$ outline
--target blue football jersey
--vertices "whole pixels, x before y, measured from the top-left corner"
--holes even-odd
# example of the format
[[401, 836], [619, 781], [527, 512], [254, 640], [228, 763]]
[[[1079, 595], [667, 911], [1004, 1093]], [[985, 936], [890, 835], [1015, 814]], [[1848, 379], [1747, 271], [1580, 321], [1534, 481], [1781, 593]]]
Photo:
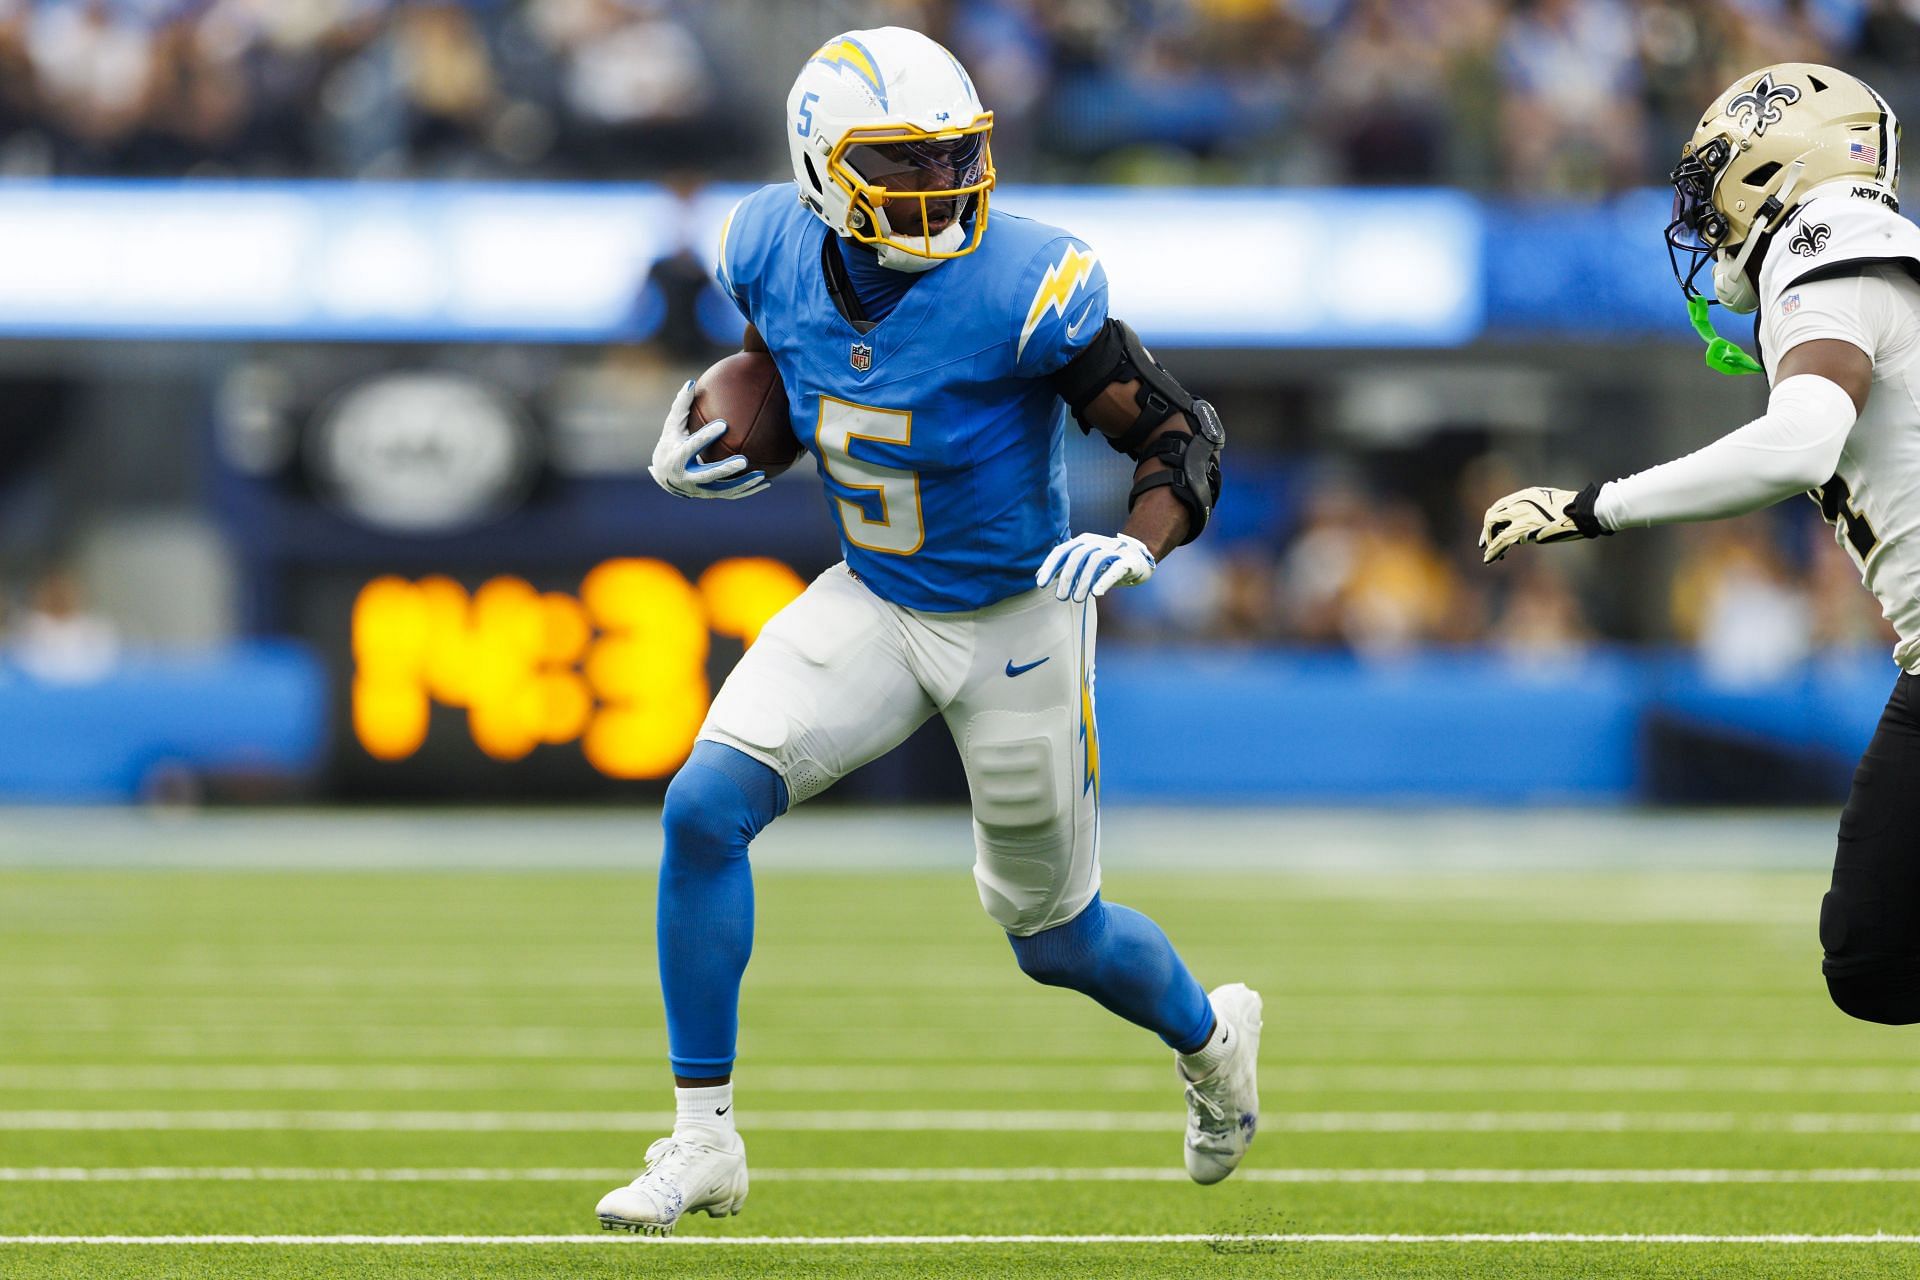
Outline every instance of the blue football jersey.
[[821, 255], [829, 229], [799, 203], [792, 184], [777, 184], [746, 197], [730, 216], [720, 244], [719, 282], [768, 345], [784, 384], [795, 434], [814, 456], [849, 566], [883, 599], [917, 610], [947, 612], [977, 609], [1028, 589], [1047, 552], [1069, 536], [1064, 461], [1066, 410], [1048, 379], [1099, 332], [1107, 317], [1107, 279], [1089, 247], [1059, 229], [993, 208], [980, 249], [923, 273], [887, 318], [862, 335], [838, 311], [828, 291]]

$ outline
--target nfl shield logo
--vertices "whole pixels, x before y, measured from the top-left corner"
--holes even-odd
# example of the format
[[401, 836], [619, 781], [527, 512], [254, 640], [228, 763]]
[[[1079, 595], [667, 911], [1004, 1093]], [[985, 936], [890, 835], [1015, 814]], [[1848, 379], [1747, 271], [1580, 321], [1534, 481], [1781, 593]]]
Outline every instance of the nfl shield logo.
[[852, 345], [850, 356], [850, 365], [856, 372], [865, 373], [871, 369], [873, 361], [873, 347], [869, 343], [857, 341]]

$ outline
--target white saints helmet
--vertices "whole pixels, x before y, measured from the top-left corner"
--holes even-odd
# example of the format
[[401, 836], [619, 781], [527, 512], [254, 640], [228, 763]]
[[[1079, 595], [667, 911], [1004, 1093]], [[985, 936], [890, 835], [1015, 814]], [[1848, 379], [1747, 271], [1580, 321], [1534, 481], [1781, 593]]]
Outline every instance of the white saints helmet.
[[1875, 189], [1891, 201], [1897, 199], [1899, 124], [1887, 104], [1869, 85], [1844, 71], [1811, 63], [1781, 63], [1742, 76], [1710, 105], [1670, 177], [1675, 191], [1674, 214], [1666, 232], [1675, 273], [1689, 299], [1699, 295], [1693, 281], [1706, 261], [1714, 261], [1714, 290], [1719, 300], [1736, 312], [1752, 312], [1759, 302], [1746, 268], [1756, 248], [1816, 186], [1842, 179]]
[[788, 141], [799, 198], [836, 233], [874, 247], [884, 265], [904, 271], [921, 271], [977, 250], [987, 229], [989, 193], [996, 181], [989, 148], [993, 117], [983, 107], [966, 71], [947, 49], [920, 33], [894, 26], [837, 35], [807, 59], [788, 99]]

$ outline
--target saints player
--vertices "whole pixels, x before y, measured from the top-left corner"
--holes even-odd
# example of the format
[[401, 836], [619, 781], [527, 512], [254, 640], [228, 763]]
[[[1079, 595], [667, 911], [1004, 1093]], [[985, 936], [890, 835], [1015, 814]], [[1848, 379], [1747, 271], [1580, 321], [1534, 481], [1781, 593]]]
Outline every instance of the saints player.
[[[794, 179], [746, 197], [724, 229], [717, 278], [748, 320], [745, 349], [769, 352], [783, 380], [796, 433], [815, 458], [846, 557], [768, 624], [719, 692], [690, 758], [667, 790], [657, 932], [678, 1122], [648, 1150], [646, 1171], [597, 1206], [605, 1226], [664, 1234], [687, 1212], [735, 1213], [749, 1185], [732, 1093], [739, 986], [752, 944], [753, 905], [747, 846], [776, 816], [893, 747], [936, 713], [954, 736], [971, 790], [979, 897], [1030, 977], [1083, 992], [1171, 1046], [1188, 1102], [1185, 1165], [1196, 1182], [1217, 1183], [1237, 1167], [1256, 1128], [1260, 997], [1239, 983], [1204, 992], [1152, 920], [1101, 898], [1098, 855], [1100, 763], [1094, 708], [1095, 596], [1148, 580], [1162, 556], [1203, 532], [1218, 493], [1223, 432], [1212, 406], [1191, 396], [1107, 310], [1106, 276], [1094, 251], [1062, 230], [992, 208], [991, 120], [962, 65], [940, 45], [910, 30], [886, 28], [837, 36], [808, 59], [791, 91], [785, 123]], [[1137, 463], [1128, 520], [1120, 533], [1069, 535], [1062, 435], [1068, 411]], [[766, 485], [743, 459], [697, 460], [723, 423], [688, 434], [690, 387], [668, 414], [651, 472], [668, 491], [694, 498], [741, 498]]]
[[1695, 280], [1710, 262], [1717, 300], [1738, 313], [1757, 311], [1761, 364], [1717, 339], [1708, 361], [1730, 373], [1764, 368], [1772, 387], [1766, 414], [1691, 455], [1581, 492], [1533, 487], [1502, 498], [1488, 510], [1481, 540], [1488, 563], [1520, 543], [1596, 537], [1632, 527], [1734, 516], [1803, 492], [1815, 500], [1900, 636], [1893, 656], [1903, 671], [1858, 770], [1841, 820], [1833, 879], [1819, 918], [1826, 980], [1835, 1005], [1856, 1018], [1890, 1024], [1920, 1023], [1920, 611], [1920, 230], [1898, 213], [1898, 123], [1878, 93], [1845, 71], [1791, 62], [1743, 76], [1710, 106], [1672, 175], [1677, 201], [1668, 234], [1676, 271], [1704, 334], [1709, 332]]

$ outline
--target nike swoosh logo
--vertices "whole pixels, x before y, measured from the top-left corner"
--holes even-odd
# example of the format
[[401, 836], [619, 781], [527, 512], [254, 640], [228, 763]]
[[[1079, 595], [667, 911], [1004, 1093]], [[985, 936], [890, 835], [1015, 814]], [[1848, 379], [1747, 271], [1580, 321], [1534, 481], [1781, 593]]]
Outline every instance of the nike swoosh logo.
[[1016, 677], [1032, 670], [1050, 660], [1050, 655], [1036, 661], [1016, 667], [1009, 659], [1005, 668], [1005, 674], [1009, 677]]
[[730, 1103], [729, 1106], [720, 1108], [715, 1111], [716, 1116], [724, 1116], [731, 1108]]
[[1094, 304], [1090, 301], [1083, 309], [1078, 320], [1070, 323], [1066, 333], [1069, 340], [1076, 339], [1079, 333], [1091, 315], [1094, 309]]

